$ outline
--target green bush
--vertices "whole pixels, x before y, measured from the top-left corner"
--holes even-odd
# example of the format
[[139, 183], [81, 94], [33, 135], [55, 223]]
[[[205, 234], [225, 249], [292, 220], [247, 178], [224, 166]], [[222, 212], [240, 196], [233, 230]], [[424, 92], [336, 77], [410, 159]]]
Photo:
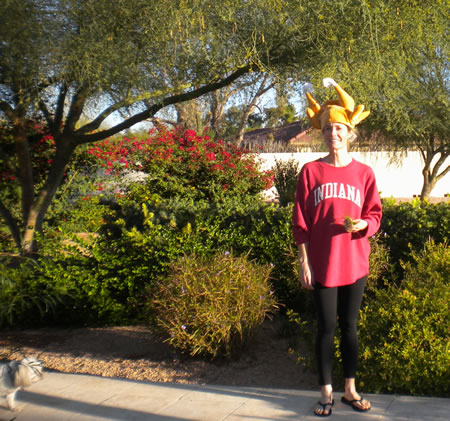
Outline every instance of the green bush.
[[275, 165], [273, 169], [274, 175], [274, 184], [277, 190], [278, 194], [279, 202], [281, 206], [285, 206], [290, 203], [294, 203], [296, 192], [297, 181], [299, 170], [299, 166], [298, 162], [294, 159], [290, 159], [287, 161], [281, 161], [275, 160]]
[[9, 267], [5, 264], [0, 273], [0, 328], [21, 326], [28, 327], [35, 327], [55, 314], [62, 301], [67, 295], [67, 291], [45, 277], [41, 276], [41, 268], [38, 262], [29, 259], [25, 259], [17, 267]]
[[114, 227], [121, 230], [113, 235], [109, 232], [103, 233], [93, 243], [88, 243], [76, 240], [81, 247], [73, 248], [70, 256], [61, 256], [53, 261], [53, 268], [49, 268], [48, 273], [57, 273], [64, 278], [65, 282], [77, 290], [77, 306], [82, 314], [84, 323], [117, 324], [127, 324], [142, 321], [141, 305], [144, 299], [143, 295], [144, 291], [156, 283], [159, 276], [167, 272], [170, 262], [176, 259], [182, 252], [182, 234], [177, 235], [168, 228], [160, 225], [153, 225], [150, 220], [145, 219], [146, 230], [142, 233], [133, 226], [126, 230], [124, 221], [116, 220]]
[[409, 257], [410, 250], [417, 251], [422, 250], [425, 244], [429, 239], [433, 239], [437, 243], [441, 243], [449, 239], [450, 235], [450, 203], [446, 202], [441, 202], [436, 204], [432, 204], [426, 201], [422, 203], [419, 199], [413, 201], [397, 204], [392, 199], [383, 200], [383, 216], [380, 231], [383, 235], [379, 238], [388, 248], [392, 262], [395, 266], [397, 275], [401, 278], [403, 270], [400, 264], [401, 260], [406, 261]]
[[167, 342], [191, 355], [199, 355], [213, 358], [238, 358], [255, 330], [264, 320], [267, 314], [275, 308], [275, 299], [270, 289], [268, 281], [272, 268], [268, 265], [259, 265], [251, 261], [246, 256], [234, 257], [227, 252], [208, 257], [184, 256], [172, 264], [170, 274], [161, 279], [159, 288], [152, 303], [159, 328], [168, 336]]
[[386, 281], [392, 279], [394, 276], [394, 271], [389, 250], [382, 240], [382, 234], [378, 233], [369, 239], [371, 250], [369, 257], [369, 272], [366, 285], [366, 291], [370, 292], [383, 286]]
[[404, 279], [400, 286], [393, 284], [375, 291], [374, 296], [366, 301], [361, 313], [360, 328], [361, 355], [362, 359], [359, 378], [365, 390], [375, 392], [392, 392], [416, 395], [423, 394], [449, 396], [450, 354], [448, 337], [450, 292], [449, 288], [450, 272], [450, 251], [446, 243], [436, 244], [428, 242], [422, 252], [411, 252], [411, 261], [403, 263], [404, 271]]
[[[157, 228], [165, 234], [166, 242], [162, 243], [158, 255], [153, 255], [153, 265], [161, 264], [161, 275], [167, 267], [168, 260], [183, 253], [209, 255], [220, 249], [233, 249], [237, 255], [249, 254], [250, 258], [259, 262], [273, 265], [272, 283], [277, 296], [283, 302], [291, 300], [293, 290], [292, 284], [297, 285], [297, 279], [293, 273], [292, 254], [293, 239], [291, 229], [291, 211], [289, 207], [283, 208], [256, 200], [250, 196], [240, 197], [227, 197], [219, 201], [196, 200], [177, 197], [165, 199], [156, 194], [148, 195], [147, 200], [139, 206], [134, 193], [111, 204], [114, 211], [111, 222], [105, 225], [104, 229], [110, 233], [110, 237], [120, 241], [127, 241], [124, 236], [126, 231], [134, 229], [145, 237], [151, 236], [148, 241], [154, 245], [152, 238]], [[140, 254], [151, 255], [146, 251], [142, 250]], [[167, 258], [164, 250], [166, 244]], [[136, 198], [141, 200], [140, 193]], [[122, 221], [121, 225], [116, 221]]]

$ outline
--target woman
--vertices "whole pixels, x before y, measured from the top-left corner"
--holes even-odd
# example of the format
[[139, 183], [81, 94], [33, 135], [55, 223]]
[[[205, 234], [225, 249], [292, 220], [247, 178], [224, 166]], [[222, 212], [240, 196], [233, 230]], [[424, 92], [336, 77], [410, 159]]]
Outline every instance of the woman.
[[321, 107], [307, 91], [307, 96], [310, 106], [306, 111], [314, 127], [320, 129], [330, 153], [323, 158], [304, 165], [299, 175], [293, 215], [293, 233], [297, 245], [300, 268], [300, 282], [302, 287], [313, 291], [318, 315], [318, 327], [316, 349], [322, 398], [313, 413], [318, 416], [330, 416], [334, 402], [332, 386], [332, 363], [334, 356], [334, 335], [337, 319], [341, 332], [341, 349], [345, 379], [345, 392], [341, 401], [358, 411], [368, 411], [372, 405], [357, 393], [355, 383], [358, 354], [357, 319], [368, 272], [370, 247], [368, 238], [376, 233], [379, 228], [382, 214], [381, 205], [373, 171], [367, 166], [354, 160], [349, 153], [349, 144], [355, 137], [354, 127], [370, 113], [361, 105], [355, 108], [353, 99], [337, 84], [331, 79], [324, 79], [325, 86], [334, 86], [340, 100], [325, 102]]

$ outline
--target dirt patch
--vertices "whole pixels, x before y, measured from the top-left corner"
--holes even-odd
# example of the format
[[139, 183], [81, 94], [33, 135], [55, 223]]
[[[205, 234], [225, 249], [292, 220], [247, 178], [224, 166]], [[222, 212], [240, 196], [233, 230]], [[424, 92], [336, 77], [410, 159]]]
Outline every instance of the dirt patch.
[[172, 382], [196, 384], [208, 384], [297, 389], [317, 389], [316, 375], [296, 363], [296, 357], [289, 352], [288, 340], [280, 335], [279, 321], [267, 321], [258, 331], [254, 341], [247, 351], [238, 361], [226, 362], [211, 362], [181, 355], [168, 345], [158, 340], [143, 326], [69, 329], [46, 329], [0, 332], [0, 358], [6, 360], [19, 360], [28, 355], [34, 355], [42, 360], [47, 370], [69, 373], [75, 373], [160, 382]]

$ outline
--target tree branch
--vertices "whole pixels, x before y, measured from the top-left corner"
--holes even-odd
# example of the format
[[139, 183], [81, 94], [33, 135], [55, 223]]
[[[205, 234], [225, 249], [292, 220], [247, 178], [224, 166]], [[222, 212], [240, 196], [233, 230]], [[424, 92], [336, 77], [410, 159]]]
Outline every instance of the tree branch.
[[219, 81], [208, 84], [188, 92], [167, 97], [150, 107], [144, 111], [133, 116], [111, 128], [92, 134], [81, 136], [77, 136], [77, 144], [91, 143], [111, 136], [123, 130], [127, 129], [135, 124], [152, 117], [163, 108], [167, 106], [197, 98], [207, 93], [221, 88], [230, 84], [249, 71], [252, 65], [247, 65], [240, 68], [227, 77]]
[[75, 126], [81, 115], [85, 104], [87, 99], [88, 89], [86, 86], [81, 86], [75, 93], [73, 96], [68, 115], [67, 116], [64, 131], [67, 134], [75, 132]]
[[450, 171], [450, 165], [448, 165], [441, 173], [436, 175], [436, 180], [438, 181], [447, 175]]
[[64, 105], [66, 97], [68, 91], [68, 87], [65, 83], [61, 86], [56, 106], [55, 115], [53, 124], [53, 128], [54, 135], [60, 131], [63, 117], [64, 115]]

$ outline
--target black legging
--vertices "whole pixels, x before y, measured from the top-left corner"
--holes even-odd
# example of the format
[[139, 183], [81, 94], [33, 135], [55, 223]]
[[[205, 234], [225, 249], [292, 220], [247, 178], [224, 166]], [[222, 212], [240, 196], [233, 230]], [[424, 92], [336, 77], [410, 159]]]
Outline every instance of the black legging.
[[357, 321], [367, 276], [364, 277], [353, 284], [340, 287], [327, 288], [319, 286], [315, 286], [314, 293], [318, 315], [318, 327], [316, 347], [316, 352], [318, 363], [320, 385], [332, 384], [332, 368], [334, 356], [334, 337], [337, 319], [341, 332], [341, 351], [345, 378], [355, 378], [356, 374], [358, 358], [358, 348]]

